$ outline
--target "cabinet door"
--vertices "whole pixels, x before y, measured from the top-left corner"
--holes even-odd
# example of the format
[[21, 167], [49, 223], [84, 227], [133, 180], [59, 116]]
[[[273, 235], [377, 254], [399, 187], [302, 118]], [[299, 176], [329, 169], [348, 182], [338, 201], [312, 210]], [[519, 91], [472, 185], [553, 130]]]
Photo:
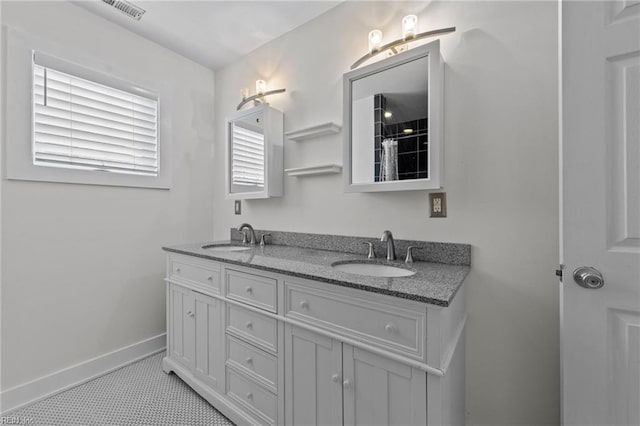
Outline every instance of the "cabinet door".
[[344, 344], [343, 358], [344, 378], [344, 425], [426, 425], [426, 373], [417, 369], [363, 350]]
[[182, 364], [190, 370], [194, 369], [195, 341], [195, 314], [194, 297], [189, 289], [177, 285], [171, 284], [170, 291], [170, 347], [170, 357]]
[[192, 292], [194, 299], [195, 311], [195, 348], [194, 371], [195, 376], [204, 382], [213, 389], [222, 389], [222, 384], [220, 382], [223, 376], [223, 370], [224, 366], [222, 340], [222, 311], [221, 307], [222, 303], [216, 299], [197, 292]]
[[341, 382], [342, 358], [342, 344], [338, 341], [327, 338], [287, 324], [285, 328], [285, 357], [286, 361], [285, 382], [286, 425], [342, 425], [342, 386]]

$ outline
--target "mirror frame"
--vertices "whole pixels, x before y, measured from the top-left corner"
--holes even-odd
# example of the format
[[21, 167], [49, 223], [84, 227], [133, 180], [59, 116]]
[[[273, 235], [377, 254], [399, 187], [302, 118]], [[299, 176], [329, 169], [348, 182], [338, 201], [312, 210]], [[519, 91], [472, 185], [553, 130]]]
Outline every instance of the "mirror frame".
[[[262, 199], [274, 197], [279, 197], [283, 195], [283, 178], [284, 174], [283, 161], [283, 113], [273, 108], [267, 102], [253, 107], [237, 111], [226, 118], [225, 143], [225, 191], [226, 199]], [[230, 126], [236, 121], [258, 114], [262, 114], [265, 140], [265, 151], [264, 155], [265, 167], [265, 179], [264, 188], [260, 191], [236, 193], [231, 192], [231, 178], [232, 144]]]
[[[345, 192], [373, 192], [438, 189], [442, 187], [443, 155], [443, 109], [444, 75], [443, 62], [440, 55], [439, 40], [425, 44], [361, 68], [345, 73], [343, 77], [343, 119], [344, 133], [343, 156], [343, 175]], [[355, 81], [424, 57], [428, 57], [428, 88], [427, 111], [429, 143], [428, 166], [429, 178], [425, 179], [403, 180], [353, 184], [352, 178], [352, 86]]]

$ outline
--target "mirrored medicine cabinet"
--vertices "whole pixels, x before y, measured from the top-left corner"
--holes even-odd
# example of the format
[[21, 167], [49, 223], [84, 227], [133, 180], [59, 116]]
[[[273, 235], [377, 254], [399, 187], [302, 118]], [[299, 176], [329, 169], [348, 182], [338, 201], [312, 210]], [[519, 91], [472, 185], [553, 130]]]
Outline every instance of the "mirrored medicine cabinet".
[[256, 199], [283, 196], [283, 113], [264, 103], [245, 110], [238, 111], [227, 119], [226, 142], [226, 194], [228, 199]]
[[344, 74], [343, 78], [344, 88], [344, 176], [346, 192], [365, 192], [436, 189], [441, 187], [442, 157], [443, 69], [437, 40]]

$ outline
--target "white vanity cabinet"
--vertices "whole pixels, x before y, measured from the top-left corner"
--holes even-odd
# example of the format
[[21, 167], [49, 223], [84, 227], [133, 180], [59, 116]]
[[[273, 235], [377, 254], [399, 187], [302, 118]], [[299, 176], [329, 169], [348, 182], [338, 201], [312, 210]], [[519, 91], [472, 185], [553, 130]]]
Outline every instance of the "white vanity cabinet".
[[422, 371], [331, 338], [296, 327], [287, 325], [285, 329], [286, 383], [286, 396], [287, 402], [286, 425], [341, 425], [344, 418], [344, 425], [418, 425], [427, 423], [426, 374]]
[[236, 424], [287, 425], [464, 425], [464, 286], [460, 288], [451, 306], [445, 308], [411, 300], [179, 254], [169, 253], [167, 273], [168, 353], [162, 365], [166, 373], [174, 372]]

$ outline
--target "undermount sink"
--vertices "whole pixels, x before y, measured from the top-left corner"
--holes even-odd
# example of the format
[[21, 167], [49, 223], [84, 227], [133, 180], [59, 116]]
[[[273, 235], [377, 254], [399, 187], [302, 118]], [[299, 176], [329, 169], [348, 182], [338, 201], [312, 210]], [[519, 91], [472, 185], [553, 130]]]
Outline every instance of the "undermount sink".
[[214, 251], [228, 252], [232, 252], [241, 251], [251, 250], [252, 247], [246, 246], [241, 246], [226, 244], [222, 244], [218, 245], [215, 245], [205, 246], [202, 248]]
[[416, 272], [406, 269], [393, 266], [374, 263], [350, 262], [340, 262], [332, 264], [333, 268], [340, 271], [353, 274], [375, 277], [406, 277], [414, 275]]

